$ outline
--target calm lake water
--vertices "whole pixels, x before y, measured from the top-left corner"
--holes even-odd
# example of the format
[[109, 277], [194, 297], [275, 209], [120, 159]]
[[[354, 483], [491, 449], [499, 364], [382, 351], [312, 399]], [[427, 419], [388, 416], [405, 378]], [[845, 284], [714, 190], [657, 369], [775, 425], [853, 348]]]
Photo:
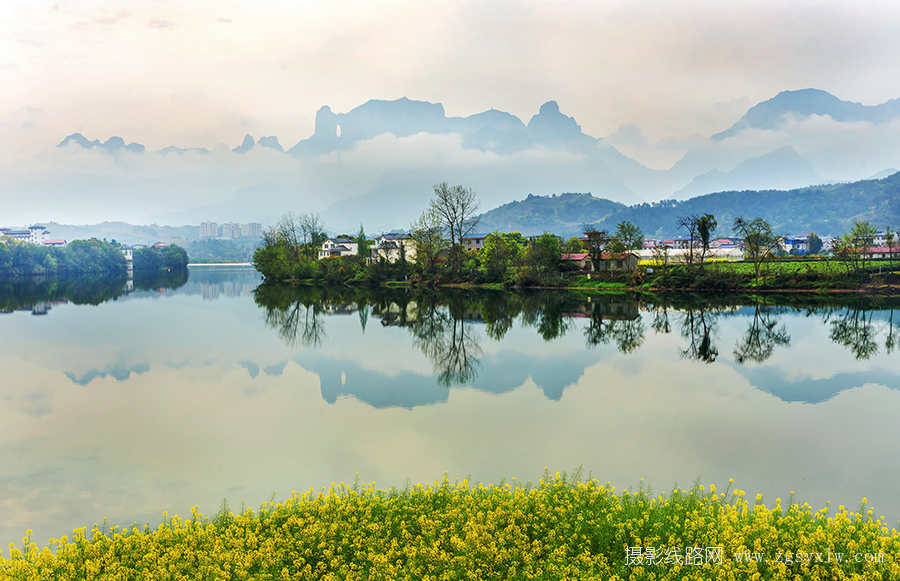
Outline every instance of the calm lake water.
[[234, 510], [298, 492], [356, 480], [388, 487], [452, 477], [498, 484], [499, 480], [538, 481], [546, 467], [553, 472], [578, 468], [620, 488], [639, 487], [641, 478], [659, 492], [700, 481], [724, 489], [732, 477], [736, 487], [771, 502], [790, 495], [819, 509], [827, 502], [856, 509], [862, 497], [893, 524], [900, 518], [900, 355], [892, 344], [900, 335], [900, 301], [766, 297], [767, 302], [680, 295], [634, 301], [623, 295], [586, 296], [573, 293], [451, 292], [447, 293], [269, 288], [252, 268], [203, 268], [161, 281], [32, 282], [0, 288], [0, 414], [0, 545], [4, 552], [30, 528], [39, 544], [108, 518], [111, 524], [160, 523], [163, 511], [186, 516], [194, 504], [211, 516], [226, 497]]

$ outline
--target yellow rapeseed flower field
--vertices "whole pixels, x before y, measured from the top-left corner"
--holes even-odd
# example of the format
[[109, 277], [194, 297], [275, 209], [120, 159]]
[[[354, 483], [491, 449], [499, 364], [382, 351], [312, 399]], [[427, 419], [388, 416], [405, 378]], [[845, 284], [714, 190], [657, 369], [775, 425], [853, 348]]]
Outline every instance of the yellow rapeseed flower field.
[[611, 484], [548, 473], [536, 487], [505, 484], [486, 486], [445, 479], [403, 491], [340, 485], [318, 492], [296, 493], [281, 503], [264, 503], [260, 510], [235, 514], [225, 509], [207, 518], [195, 508], [189, 519], [166, 516], [158, 528], [76, 530], [71, 539], [65, 537], [40, 549], [27, 535], [21, 549], [10, 546], [8, 554], [0, 556], [0, 579], [31, 580], [337, 580], [372, 579], [449, 580], [520, 579], [675, 580], [900, 579], [900, 536], [867, 510], [865, 498], [858, 513], [841, 508], [835, 516], [792, 502], [767, 506], [759, 496], [751, 506], [744, 492], [700, 487], [656, 495], [647, 490], [617, 492]]

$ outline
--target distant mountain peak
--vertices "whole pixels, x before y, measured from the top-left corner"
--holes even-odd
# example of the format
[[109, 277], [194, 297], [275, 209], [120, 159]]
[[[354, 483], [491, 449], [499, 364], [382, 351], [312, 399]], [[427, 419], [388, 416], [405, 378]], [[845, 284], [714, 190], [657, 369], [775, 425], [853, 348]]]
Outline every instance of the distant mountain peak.
[[91, 149], [94, 147], [99, 147], [105, 149], [111, 154], [123, 149], [136, 153], [142, 153], [146, 150], [143, 145], [133, 142], [127, 145], [121, 137], [115, 136], [111, 136], [106, 142], [102, 143], [98, 140], [90, 141], [80, 133], [76, 132], [68, 136], [59, 143], [56, 147], [66, 147], [73, 141], [84, 149]]
[[724, 172], [714, 169], [697, 176], [686, 186], [672, 195], [676, 199], [686, 199], [719, 191], [736, 190], [761, 190], [798, 188], [822, 182], [821, 177], [817, 175], [811, 163], [791, 146], [787, 145], [759, 157], [743, 161], [728, 172]]
[[534, 142], [555, 146], [569, 142], [588, 144], [595, 144], [597, 140], [584, 134], [574, 118], [561, 113], [558, 103], [554, 101], [548, 101], [541, 106], [538, 114], [532, 117], [527, 126], [528, 133]]
[[284, 149], [279, 142], [277, 136], [270, 136], [266, 137], [261, 137], [258, 142], [260, 146], [272, 149], [281, 153], [284, 153]]
[[56, 147], [67, 147], [71, 141], [73, 141], [85, 149], [90, 149], [95, 146], [101, 146], [101, 142], [98, 140], [90, 141], [80, 133], [76, 132], [65, 137]]
[[785, 115], [792, 114], [803, 117], [808, 117], [813, 115], [828, 116], [839, 122], [861, 122], [881, 123], [900, 116], [900, 99], [895, 99], [879, 105], [869, 106], [854, 102], [844, 101], [823, 90], [810, 88], [799, 90], [786, 90], [779, 93], [774, 97], [750, 108], [745, 115], [730, 128], [711, 137], [712, 141], [720, 141], [733, 136], [748, 128], [768, 130], [776, 129], [784, 120]]
[[552, 100], [545, 103], [540, 107], [539, 111], [539, 115], [561, 115], [558, 103]]
[[251, 135], [247, 134], [244, 139], [241, 145], [231, 150], [236, 153], [243, 154], [249, 151], [254, 147], [256, 143], [254, 139]]
[[579, 151], [596, 144], [597, 140], [582, 133], [581, 128], [574, 119], [561, 113], [556, 101], [547, 101], [526, 126], [518, 117], [493, 108], [467, 117], [446, 117], [443, 104], [411, 100], [406, 97], [391, 101], [372, 100], [345, 113], [334, 113], [328, 105], [320, 108], [316, 115], [314, 136], [300, 142], [287, 152], [293, 155], [320, 155], [342, 150], [349, 150], [359, 142], [387, 133], [400, 137], [406, 137], [419, 133], [444, 134], [456, 133], [462, 136], [464, 148], [507, 154], [539, 145], [573, 147]]

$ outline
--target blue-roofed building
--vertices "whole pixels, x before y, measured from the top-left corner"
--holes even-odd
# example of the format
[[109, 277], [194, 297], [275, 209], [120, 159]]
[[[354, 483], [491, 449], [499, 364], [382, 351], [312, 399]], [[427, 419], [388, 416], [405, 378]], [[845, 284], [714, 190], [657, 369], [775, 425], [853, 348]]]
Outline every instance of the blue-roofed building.
[[782, 248], [785, 252], [800, 255], [805, 254], [808, 250], [808, 243], [809, 233], [799, 235], [786, 235], [782, 243]]

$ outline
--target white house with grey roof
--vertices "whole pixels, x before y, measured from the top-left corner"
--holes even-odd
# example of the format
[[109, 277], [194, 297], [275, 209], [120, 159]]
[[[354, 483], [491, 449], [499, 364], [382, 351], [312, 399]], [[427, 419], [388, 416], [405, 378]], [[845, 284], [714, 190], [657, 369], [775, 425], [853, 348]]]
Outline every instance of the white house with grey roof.
[[330, 238], [323, 243], [318, 253], [318, 259], [334, 257], [350, 256], [358, 254], [358, 242], [351, 238], [338, 237], [340, 238]]
[[414, 239], [408, 233], [388, 233], [375, 237], [375, 244], [370, 250], [370, 256], [369, 261], [374, 262], [383, 258], [387, 261], [392, 263], [399, 259], [403, 254], [408, 262], [415, 260], [416, 250]]

